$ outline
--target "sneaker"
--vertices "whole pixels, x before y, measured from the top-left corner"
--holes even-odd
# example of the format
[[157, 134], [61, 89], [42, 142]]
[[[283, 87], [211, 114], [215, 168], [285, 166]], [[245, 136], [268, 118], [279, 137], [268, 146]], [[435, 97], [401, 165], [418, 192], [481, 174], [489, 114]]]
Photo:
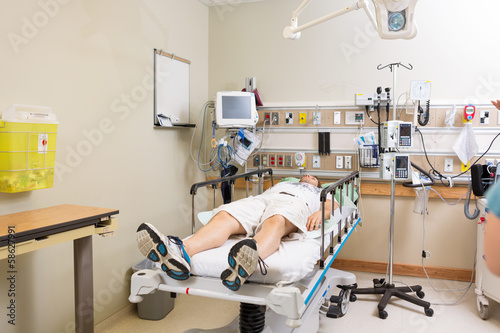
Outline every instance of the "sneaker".
[[167, 275], [176, 280], [185, 280], [189, 278], [190, 274], [190, 259], [184, 249], [182, 241], [178, 237], [170, 236], [166, 237], [162, 234], [153, 226], [147, 223], [142, 223], [137, 230], [136, 238], [140, 252], [146, 257], [154, 262], [160, 263], [162, 270], [167, 273]]
[[257, 248], [257, 243], [254, 239], [248, 238], [249, 239], [244, 239], [237, 243], [230, 249], [228, 257], [229, 268], [223, 271], [220, 277], [224, 286], [225, 286], [231, 290], [238, 291], [245, 281], [253, 274], [260, 259]]

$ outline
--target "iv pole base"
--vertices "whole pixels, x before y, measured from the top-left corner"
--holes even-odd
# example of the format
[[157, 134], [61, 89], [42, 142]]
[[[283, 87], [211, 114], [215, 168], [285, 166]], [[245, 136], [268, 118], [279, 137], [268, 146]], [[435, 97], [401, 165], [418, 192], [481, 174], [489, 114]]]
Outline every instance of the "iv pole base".
[[[434, 312], [430, 307], [430, 303], [422, 299], [425, 295], [421, 286], [417, 285], [408, 287], [395, 287], [394, 284], [387, 284], [377, 279], [374, 279], [374, 288], [357, 288], [351, 290], [351, 301], [356, 301], [356, 294], [379, 294], [383, 295], [378, 305], [379, 315], [380, 319], [386, 319], [388, 315], [385, 309], [391, 297], [397, 297], [404, 300], [424, 308], [424, 311], [427, 316], [432, 317]], [[416, 292], [418, 298], [408, 294], [406, 294], [412, 292]]]

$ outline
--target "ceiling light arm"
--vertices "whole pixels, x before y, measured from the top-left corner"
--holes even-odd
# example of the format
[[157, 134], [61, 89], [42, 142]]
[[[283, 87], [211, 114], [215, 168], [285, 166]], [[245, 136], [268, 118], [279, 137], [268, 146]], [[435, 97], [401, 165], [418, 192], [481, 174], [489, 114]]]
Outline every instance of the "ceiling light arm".
[[377, 28], [377, 24], [375, 18], [368, 7], [368, 0], [360, 0], [354, 3], [350, 6], [340, 10], [336, 11], [317, 19], [305, 24], [298, 26], [298, 17], [300, 14], [312, 0], [306, 0], [293, 12], [291, 20], [291, 25], [284, 28], [283, 35], [285, 38], [292, 39], [296, 39], [300, 38], [300, 32], [314, 26], [329, 20], [347, 13], [358, 9], [363, 8], [376, 30]]

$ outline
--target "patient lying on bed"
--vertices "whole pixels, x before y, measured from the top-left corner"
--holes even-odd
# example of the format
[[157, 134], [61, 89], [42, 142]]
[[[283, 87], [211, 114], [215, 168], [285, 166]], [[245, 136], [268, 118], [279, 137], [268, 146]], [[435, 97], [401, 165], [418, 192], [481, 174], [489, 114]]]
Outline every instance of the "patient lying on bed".
[[[282, 238], [293, 233], [304, 236], [307, 231], [317, 230], [322, 220], [320, 205], [321, 184], [317, 178], [308, 174], [301, 178], [298, 183], [290, 182], [280, 182], [260, 195], [243, 199], [221, 206], [214, 210], [214, 215], [211, 220], [191, 237], [183, 242], [178, 237], [162, 235], [153, 225], [142, 223], [137, 230], [137, 242], [141, 253], [151, 260], [160, 264], [163, 271], [172, 278], [178, 280], [189, 279], [191, 267], [189, 258], [200, 252], [222, 246], [229, 237], [235, 235], [246, 235], [246, 238], [236, 243], [229, 252], [228, 259], [229, 267], [221, 273], [220, 277], [224, 286], [234, 291], [238, 290], [253, 273], [259, 264], [263, 265], [263, 260], [278, 250]], [[329, 198], [325, 204], [325, 216], [330, 216], [331, 202]]]

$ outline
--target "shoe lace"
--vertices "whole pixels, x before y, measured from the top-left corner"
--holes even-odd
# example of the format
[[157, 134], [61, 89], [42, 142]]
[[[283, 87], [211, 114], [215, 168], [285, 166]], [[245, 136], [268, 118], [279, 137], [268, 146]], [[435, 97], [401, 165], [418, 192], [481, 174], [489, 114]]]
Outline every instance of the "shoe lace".
[[259, 255], [258, 262], [259, 268], [260, 270], [262, 275], [267, 275], [267, 267], [269, 267]]
[[181, 246], [183, 244], [182, 240], [178, 237], [177, 236], [173, 236], [169, 235], [170, 236], [167, 236], [170, 241], [176, 245]]
[[183, 253], [182, 249], [183, 247], [183, 242], [179, 237], [175, 236], [168, 235], [170, 236], [167, 236], [168, 240], [178, 247], [179, 250], [182, 255]]

